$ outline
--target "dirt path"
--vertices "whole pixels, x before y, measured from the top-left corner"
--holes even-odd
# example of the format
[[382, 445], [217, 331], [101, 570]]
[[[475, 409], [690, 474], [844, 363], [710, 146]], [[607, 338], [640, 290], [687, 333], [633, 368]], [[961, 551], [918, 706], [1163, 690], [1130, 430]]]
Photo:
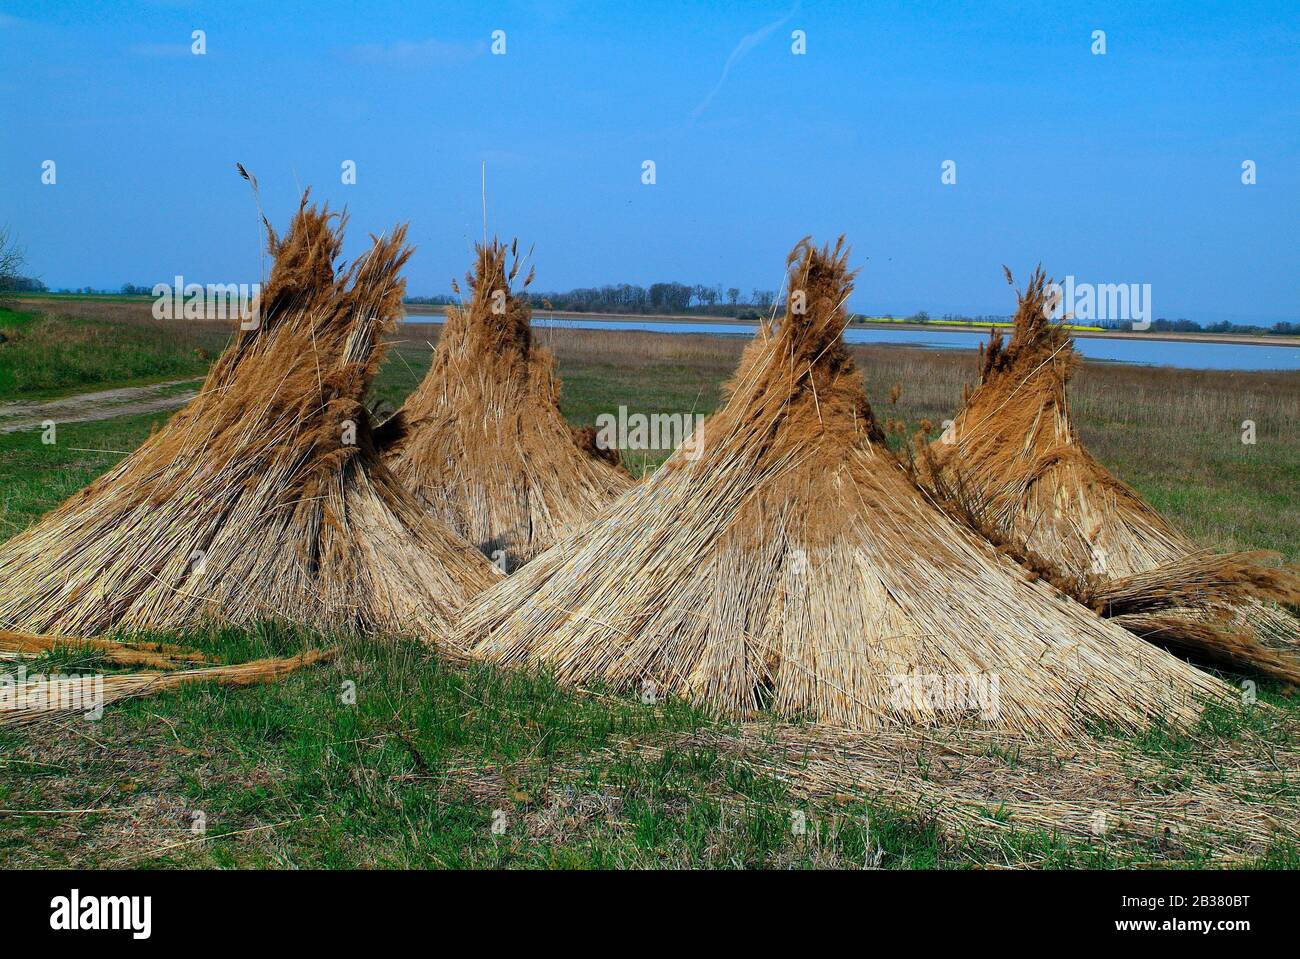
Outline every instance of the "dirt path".
[[[0, 435], [28, 429], [40, 429], [47, 420], [61, 424], [96, 421], [177, 408], [183, 405], [195, 396], [201, 380], [196, 378], [163, 382], [140, 387], [127, 387], [86, 393], [40, 401], [25, 401], [0, 403]], [[177, 390], [187, 384], [195, 388]]]

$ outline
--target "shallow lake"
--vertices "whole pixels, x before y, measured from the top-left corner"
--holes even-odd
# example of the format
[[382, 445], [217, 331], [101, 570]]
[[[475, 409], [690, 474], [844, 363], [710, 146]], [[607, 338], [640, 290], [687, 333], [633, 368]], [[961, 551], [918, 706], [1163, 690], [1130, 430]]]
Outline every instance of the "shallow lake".
[[[1300, 370], [1300, 351], [1297, 347], [1152, 339], [1113, 339], [1102, 337], [1077, 337], [1074, 344], [1081, 355], [1089, 359], [1206, 370]], [[551, 318], [539, 312], [533, 315], [533, 326], [538, 329], [553, 328], [624, 330], [740, 336], [751, 336], [758, 329], [755, 325], [741, 324], [657, 322], [652, 320], [588, 320], [568, 318]], [[851, 343], [891, 343], [938, 349], [975, 349], [987, 339], [988, 331], [932, 330], [907, 330], [857, 327], [845, 330], [845, 340]], [[407, 322], [441, 323], [441, 315], [408, 314]]]

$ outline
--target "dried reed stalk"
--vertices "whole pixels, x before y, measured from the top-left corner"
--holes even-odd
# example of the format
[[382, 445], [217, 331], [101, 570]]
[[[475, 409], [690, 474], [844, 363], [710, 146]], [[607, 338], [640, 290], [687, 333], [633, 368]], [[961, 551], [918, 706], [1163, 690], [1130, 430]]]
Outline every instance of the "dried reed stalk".
[[205, 662], [207, 657], [194, 650], [166, 643], [126, 643], [100, 638], [40, 636], [0, 630], [0, 658], [21, 658], [34, 656], [60, 649], [82, 651], [119, 665], [133, 665], [164, 669], [173, 668], [182, 662]]
[[1083, 446], [1070, 418], [1066, 387], [1079, 361], [1067, 329], [1049, 318], [1049, 282], [1039, 267], [1021, 295], [1009, 345], [996, 330], [982, 353], [980, 383], [967, 399], [947, 434], [921, 447], [914, 461], [916, 479], [953, 515], [1065, 591], [1147, 639], [1207, 663], [1254, 671], [1300, 683], [1300, 621], [1276, 604], [1300, 603], [1300, 579], [1294, 570], [1263, 565], [1276, 554], [1257, 552], [1215, 556], [1200, 550], [1129, 488], [1110, 474]]
[[[614, 497], [632, 486], [631, 478], [618, 462], [618, 452], [596, 449], [593, 431], [577, 432], [566, 424], [559, 407], [560, 384], [551, 352], [533, 341], [530, 325], [531, 310], [526, 297], [510, 288], [522, 265], [515, 248], [496, 241], [476, 248], [476, 267], [467, 277], [469, 301], [449, 310], [429, 373], [398, 414], [384, 425], [377, 436], [389, 466], [424, 500], [431, 512], [489, 555], [502, 559], [512, 570], [589, 520]], [[531, 270], [519, 290], [525, 289], [532, 278]]]
[[404, 284], [398, 274], [410, 254], [403, 226], [374, 241], [370, 249], [347, 269], [336, 268], [345, 223], [335, 213], [309, 206], [305, 195], [283, 241], [267, 228], [274, 267], [262, 296], [260, 327], [239, 332], [212, 369], [199, 395], [129, 457], [0, 550], [0, 629], [85, 636], [113, 629], [181, 628], [212, 621], [242, 624], [261, 619], [282, 619], [326, 628], [411, 632], [436, 640], [464, 599], [493, 582], [496, 573], [474, 548], [435, 521], [378, 457], [364, 396], [381, 358], [380, 341], [399, 317]]
[[1224, 685], [1067, 599], [935, 508], [912, 483], [886, 446], [842, 337], [852, 283], [842, 239], [832, 251], [801, 241], [790, 255], [786, 317], [766, 325], [746, 350], [723, 408], [706, 421], [698, 458], [675, 453], [650, 479], [618, 498], [590, 524], [466, 606], [455, 637], [479, 656], [507, 664], [542, 663], [566, 683], [602, 682], [682, 694], [740, 714], [763, 706], [859, 730], [891, 724], [936, 724], [970, 716], [969, 702], [919, 695], [904, 677], [981, 678], [998, 682], [998, 708], [985, 721], [993, 727], [1065, 736], [1097, 718], [1135, 729], [1160, 715], [1176, 722], [1195, 718], [1202, 700], [1229, 695]]
[[[275, 682], [300, 669], [333, 659], [335, 650], [311, 650], [304, 653], [285, 658], [269, 658], [236, 665], [208, 667], [188, 670], [107, 675], [102, 677], [102, 696], [97, 703], [104, 706], [126, 699], [150, 695], [198, 682], [215, 682], [221, 685], [246, 686]], [[28, 725], [87, 711], [84, 702], [72, 707], [49, 703], [50, 687], [46, 682], [30, 681], [16, 688], [15, 702], [12, 707], [0, 710], [0, 726]], [[63, 682], [78, 682], [75, 677]]]

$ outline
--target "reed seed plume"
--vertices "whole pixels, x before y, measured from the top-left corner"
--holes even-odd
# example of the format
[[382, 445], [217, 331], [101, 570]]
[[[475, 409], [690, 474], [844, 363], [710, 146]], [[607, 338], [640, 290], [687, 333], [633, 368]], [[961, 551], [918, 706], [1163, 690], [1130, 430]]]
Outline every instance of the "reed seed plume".
[[387, 464], [420, 496], [433, 515], [512, 570], [551, 545], [568, 531], [588, 522], [608, 501], [632, 485], [631, 478], [619, 463], [617, 451], [598, 448], [593, 430], [576, 431], [566, 424], [559, 407], [560, 384], [551, 352], [534, 341], [530, 325], [531, 309], [523, 292], [533, 277], [532, 270], [516, 288], [512, 288], [523, 266], [515, 246], [495, 241], [477, 247], [474, 269], [466, 275], [467, 301], [449, 310], [429, 373], [398, 414], [382, 427], [379, 437]]
[[1032, 274], [1019, 300], [1009, 344], [997, 330], [981, 351], [979, 384], [968, 396], [947, 434], [922, 446], [914, 463], [916, 479], [953, 515], [1056, 586], [1147, 639], [1204, 662], [1300, 682], [1300, 622], [1284, 608], [1300, 598], [1300, 579], [1292, 569], [1269, 567], [1270, 553], [1206, 554], [1101, 465], [1082, 444], [1070, 418], [1067, 385], [1079, 362], [1068, 328], [1052, 320], [1051, 284], [1040, 267]]
[[[541, 665], [569, 684], [593, 683], [686, 696], [733, 714], [763, 709], [856, 729], [963, 721], [1063, 738], [1080, 733], [1092, 719], [1137, 729], [1157, 717], [1183, 723], [1197, 716], [1201, 701], [1229, 696], [1224, 685], [1063, 596], [937, 509], [911, 481], [887, 447], [842, 334], [853, 281], [843, 241], [820, 250], [805, 238], [789, 255], [786, 314], [763, 326], [744, 354], [721, 409], [706, 421], [695, 457], [678, 450], [653, 476], [609, 505], [594, 521], [470, 603], [457, 627], [457, 641], [477, 655], [506, 665]], [[981, 706], [934, 689], [983, 682], [997, 694]]]
[[267, 231], [274, 265], [262, 297], [259, 324], [245, 323], [217, 360], [198, 396], [124, 461], [0, 549], [0, 629], [81, 637], [111, 630], [178, 628], [209, 622], [244, 623], [281, 618], [322, 628], [411, 633], [435, 641], [466, 598], [490, 584], [497, 574], [475, 549], [433, 519], [380, 459], [364, 399], [381, 358], [381, 340], [400, 316], [404, 282], [399, 275], [410, 254], [404, 226], [374, 240], [364, 255], [347, 267], [337, 265], [345, 227], [342, 216], [310, 205], [305, 195], [285, 237]]

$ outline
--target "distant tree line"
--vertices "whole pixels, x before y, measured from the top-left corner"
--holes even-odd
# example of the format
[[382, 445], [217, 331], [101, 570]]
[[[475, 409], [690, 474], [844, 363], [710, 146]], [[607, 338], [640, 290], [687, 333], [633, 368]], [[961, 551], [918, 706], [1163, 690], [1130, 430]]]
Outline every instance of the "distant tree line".
[[41, 293], [48, 292], [46, 285], [38, 279], [24, 276], [12, 275], [8, 276], [0, 276], [0, 293]]
[[[625, 283], [575, 289], [561, 292], [527, 292], [527, 298], [534, 309], [563, 312], [654, 315], [692, 314], [754, 318], [769, 311], [776, 296], [776, 291], [755, 288], [746, 295], [738, 288], [671, 282], [654, 283], [647, 287]], [[444, 296], [406, 297], [408, 304], [443, 305], [458, 302], [456, 298]]]
[[[1278, 335], [1292, 335], [1300, 333], [1300, 323], [1280, 322], [1269, 327], [1255, 324], [1237, 324], [1226, 321], [1204, 324], [1183, 318], [1172, 319], [1158, 318], [1152, 321], [1148, 329], [1152, 331], [1167, 332], [1206, 333], [1248, 335], [1260, 336], [1273, 334]], [[1132, 321], [1101, 320], [1103, 321], [1088, 321], [1090, 325], [1096, 325], [1106, 329], [1131, 330]]]
[[1182, 318], [1174, 320], [1159, 318], [1152, 322], [1150, 329], [1160, 331], [1221, 333], [1227, 333], [1251, 335], [1300, 335], [1300, 323], [1280, 322], [1268, 327], [1250, 324], [1236, 324], [1225, 321], [1212, 324], [1202, 324]]
[[[1151, 322], [1149, 330], [1163, 332], [1212, 333], [1262, 336], [1267, 335], [1300, 335], [1300, 322], [1281, 322], [1268, 326], [1249, 324], [1236, 324], [1226, 321], [1210, 324], [1203, 324], [1183, 318], [1173, 319], [1159, 318]], [[945, 314], [940, 321], [933, 321], [925, 310], [907, 317], [907, 321], [915, 323], [940, 322], [946, 321], [978, 324], [982, 322], [1008, 322], [1013, 318], [1008, 315], [989, 315], [969, 316], [962, 314]], [[1131, 331], [1132, 321], [1104, 320], [1090, 320], [1086, 324], [1119, 331]], [[892, 319], [891, 315], [885, 314], [883, 318]]]
[[626, 283], [575, 289], [563, 292], [530, 292], [529, 299], [534, 308], [548, 309], [565, 312], [656, 315], [693, 314], [740, 317], [755, 317], [769, 310], [776, 295], [775, 291], [754, 288], [746, 296], [739, 288], [670, 282], [653, 283], [648, 287]]
[[42, 292], [46, 289], [44, 284], [38, 279], [23, 275], [26, 263], [25, 251], [7, 227], [0, 227], [0, 294], [9, 293]]
[[[754, 288], [746, 295], [738, 288], [673, 282], [654, 283], [647, 287], [625, 283], [575, 289], [564, 292], [527, 292], [527, 298], [534, 309], [563, 312], [659, 315], [684, 314], [753, 319], [769, 314], [778, 293], [773, 290]], [[1158, 318], [1151, 323], [1151, 331], [1254, 335], [1300, 335], [1300, 322], [1278, 322], [1270, 327], [1226, 322], [1203, 324], [1183, 318], [1174, 319]], [[0, 294], [43, 293], [50, 291], [42, 280], [24, 275], [25, 255], [12, 235], [0, 227]], [[941, 320], [933, 320], [926, 311], [918, 311], [905, 318], [911, 323], [955, 321], [971, 323], [1008, 321], [1006, 315], [984, 315], [944, 314]], [[460, 302], [460, 298], [448, 295], [406, 296], [407, 304], [443, 306]], [[152, 286], [124, 282], [119, 295], [152, 296]], [[1132, 324], [1126, 321], [1102, 321], [1096, 324], [1109, 329], [1128, 330]], [[87, 287], [73, 289], [63, 288], [57, 292], [88, 294], [114, 292]], [[855, 315], [853, 322], [866, 322], [868, 317]], [[884, 319], [893, 319], [892, 314], [883, 314]]]
[[[560, 312], [655, 315], [698, 315], [753, 319], [770, 314], [777, 291], [754, 288], [746, 295], [738, 288], [674, 282], [653, 283], [648, 287], [625, 283], [579, 288], [563, 292], [527, 292], [527, 298], [534, 309]], [[1202, 324], [1182, 318], [1172, 319], [1159, 318], [1151, 323], [1150, 329], [1158, 331], [1222, 333], [1244, 335], [1300, 335], [1300, 323], [1280, 322], [1270, 327], [1228, 323]], [[972, 324], [1009, 322], [1012, 317], [1004, 314], [971, 315], [948, 313], [937, 319], [923, 309], [901, 318], [917, 324], [952, 322]], [[444, 305], [459, 303], [458, 297], [440, 295], [405, 298], [407, 304]], [[1127, 330], [1132, 326], [1130, 321], [1089, 321], [1094, 325], [1117, 330]], [[871, 315], [893, 321], [894, 314], [853, 315], [852, 322], [862, 324], [870, 322]]]

